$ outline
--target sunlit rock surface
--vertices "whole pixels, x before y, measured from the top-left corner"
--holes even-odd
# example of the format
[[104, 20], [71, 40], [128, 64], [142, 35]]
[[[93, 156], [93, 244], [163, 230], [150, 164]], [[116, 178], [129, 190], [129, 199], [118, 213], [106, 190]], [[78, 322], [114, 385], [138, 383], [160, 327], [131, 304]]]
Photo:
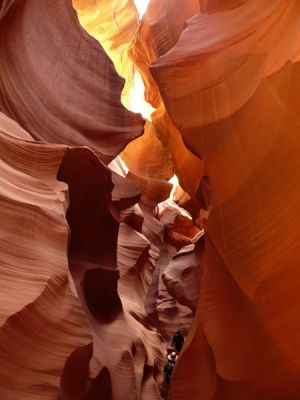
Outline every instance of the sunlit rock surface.
[[[0, 265], [0, 398], [4, 400], [136, 400], [160, 400], [167, 350], [173, 334], [180, 329], [187, 337], [174, 371], [169, 393], [169, 400], [257, 400], [261, 399], [296, 400], [300, 398], [299, 316], [300, 256], [300, 147], [299, 126], [300, 80], [300, 5], [297, 0], [262, 1], [258, 0], [151, 0], [144, 15], [133, 0], [4, 1], [0, 2]], [[172, 189], [174, 174], [178, 176], [180, 185]]]
[[[203, 159], [212, 199], [208, 205], [210, 213], [206, 227], [206, 248], [198, 314], [187, 349], [178, 363], [171, 390], [171, 399], [195, 398], [195, 392], [200, 398], [230, 399], [279, 398], [296, 399], [299, 395], [299, 362], [296, 350], [299, 346], [298, 328], [300, 321], [298, 315], [299, 299], [296, 288], [300, 284], [299, 266], [299, 211], [300, 201], [299, 180], [300, 166], [298, 154], [300, 139], [298, 134], [299, 66], [296, 62], [299, 56], [299, 3], [281, 1], [264, 4], [250, 1], [239, 7], [226, 12], [196, 16], [189, 21], [185, 31], [173, 49], [154, 64], [152, 71], [173, 121], [178, 125], [187, 146]], [[202, 354], [207, 354], [208, 359], [203, 366]], [[192, 41], [197, 30], [198, 40]], [[200, 372], [196, 378], [195, 370]]]
[[1, 59], [0, 82], [1, 86], [0, 101], [0, 109], [23, 126], [36, 139], [52, 143], [62, 143], [81, 146], [86, 145], [96, 152], [104, 162], [110, 162], [125, 146], [130, 141], [141, 134], [143, 130], [143, 121], [139, 116], [128, 112], [121, 104], [120, 97], [124, 82], [117, 74], [110, 59], [99, 45], [96, 40], [89, 36], [80, 25], [76, 14], [70, 1], [31, 0], [23, 2], [14, 1], [1, 21], [0, 32], [0, 55]]

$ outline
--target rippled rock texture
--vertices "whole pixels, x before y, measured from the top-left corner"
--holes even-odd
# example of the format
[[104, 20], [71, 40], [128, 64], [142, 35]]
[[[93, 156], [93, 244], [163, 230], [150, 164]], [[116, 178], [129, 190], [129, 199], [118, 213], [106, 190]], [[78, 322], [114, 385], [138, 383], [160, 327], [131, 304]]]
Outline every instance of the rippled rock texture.
[[[300, 3], [296, 0], [261, 1], [257, 0], [151, 0], [142, 20], [133, 0], [56, 0], [1, 0], [0, 5], [0, 255], [0, 398], [4, 400], [94, 400], [160, 400], [167, 347], [173, 334], [179, 329], [188, 336], [173, 373], [169, 400], [256, 400], [261, 399], [298, 400], [300, 396], [299, 330], [300, 242], [300, 138], [299, 134], [300, 74]], [[147, 123], [134, 111], [133, 91], [139, 79], [145, 84], [145, 98], [138, 101], [153, 112]], [[169, 180], [176, 173], [180, 183], [175, 192]]]

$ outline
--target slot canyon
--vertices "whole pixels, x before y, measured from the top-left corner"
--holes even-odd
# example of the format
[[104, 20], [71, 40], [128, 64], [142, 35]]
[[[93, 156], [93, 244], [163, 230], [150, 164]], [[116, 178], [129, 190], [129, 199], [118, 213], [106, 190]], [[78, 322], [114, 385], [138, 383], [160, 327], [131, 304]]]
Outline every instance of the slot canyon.
[[[0, 0], [0, 400], [300, 400], [300, 0]], [[172, 339], [178, 331], [184, 336], [184, 346], [177, 354], [170, 382], [166, 382], [166, 362], [175, 353]]]

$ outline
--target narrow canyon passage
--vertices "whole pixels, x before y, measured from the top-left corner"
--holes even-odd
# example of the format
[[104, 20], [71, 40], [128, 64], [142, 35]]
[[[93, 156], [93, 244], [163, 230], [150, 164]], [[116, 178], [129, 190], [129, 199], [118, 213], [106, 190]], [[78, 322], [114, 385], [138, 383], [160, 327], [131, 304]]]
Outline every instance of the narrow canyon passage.
[[[300, 398], [299, 274], [300, 252], [300, 138], [299, 134], [300, 74], [300, 4], [297, 0], [71, 0], [1, 0], [0, 5], [0, 338], [0, 400], [296, 400]], [[184, 335], [184, 347], [178, 351], [172, 340], [177, 331]], [[171, 362], [172, 377], [167, 378], [166, 365]]]

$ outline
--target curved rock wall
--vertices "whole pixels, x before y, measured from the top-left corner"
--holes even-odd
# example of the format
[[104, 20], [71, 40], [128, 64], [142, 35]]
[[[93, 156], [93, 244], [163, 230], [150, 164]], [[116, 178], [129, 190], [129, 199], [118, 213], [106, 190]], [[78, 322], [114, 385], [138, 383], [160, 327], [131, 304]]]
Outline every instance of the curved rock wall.
[[[299, 56], [299, 2], [277, 1], [264, 5], [260, 2], [249, 2], [231, 11], [207, 15], [199, 15], [190, 20], [185, 31], [174, 48], [153, 65], [152, 71], [173, 121], [180, 127], [185, 142], [192, 151], [203, 159], [209, 182], [210, 197], [208, 221], [206, 225], [206, 251], [198, 314], [189, 346], [178, 362], [171, 391], [171, 399], [194, 399], [196, 395], [204, 399], [244, 399], [263, 398], [296, 399], [300, 390], [298, 382], [299, 369], [297, 351], [299, 338], [296, 332], [299, 321], [297, 310], [299, 302], [296, 288], [299, 284], [299, 213], [300, 199], [297, 187], [300, 169], [298, 154], [299, 145], [297, 105], [299, 101], [299, 63], [292, 64], [289, 60], [296, 62]], [[195, 340], [203, 343], [198, 349], [198, 358], [194, 359], [196, 353]], [[203, 357], [205, 353], [210, 355], [203, 372]], [[199, 42], [191, 42], [198, 31]], [[197, 369], [199, 382], [195, 382]]]
[[88, 146], [95, 151], [104, 162], [110, 162], [125, 146], [130, 141], [141, 134], [143, 130], [143, 120], [137, 115], [129, 112], [121, 105], [120, 96], [124, 82], [116, 73], [111, 61], [99, 44], [82, 29], [70, 1], [47, 1], [31, 0], [24, 2], [14, 2], [1, 20], [0, 31], [0, 55], [1, 59], [0, 76], [0, 110], [18, 122], [36, 139], [52, 143], [63, 143], [71, 145]]
[[[300, 202], [299, 121], [298, 110], [300, 87], [300, 6], [297, 0], [258, 1], [151, 1], [147, 12], [139, 24], [132, 0], [114, 4], [109, 1], [73, 1], [85, 28], [99, 40], [105, 50], [81, 28], [71, 1], [29, 0], [22, 2], [2, 1], [0, 7], [0, 197], [1, 231], [0, 396], [3, 400], [33, 399], [92, 400], [100, 397], [105, 400], [159, 399], [167, 347], [172, 334], [179, 329], [186, 333], [195, 318], [175, 368], [169, 394], [169, 400], [239, 400], [268, 399], [297, 400], [299, 396], [299, 288]], [[146, 87], [146, 97], [156, 109], [142, 137], [143, 120], [123, 107], [120, 99], [124, 80], [117, 75], [114, 66], [127, 82], [123, 95], [128, 95], [134, 67], [141, 71]], [[169, 199], [171, 185], [167, 181], [175, 171], [186, 192], [179, 206]], [[127, 162], [130, 172], [125, 167], [118, 154]], [[179, 210], [183, 205], [191, 214]]]
[[57, 181], [56, 175], [59, 164], [64, 154], [64, 146], [37, 143], [31, 140], [29, 135], [15, 123], [0, 113], [1, 185], [0, 183], [1, 220], [0, 273], [1, 277], [0, 346], [1, 359], [0, 378], [0, 391], [2, 399], [19, 399], [27, 397], [34, 399], [48, 398], [57, 396], [60, 378], [66, 359], [71, 351], [90, 342], [91, 338], [82, 309], [78, 301], [72, 294], [68, 281], [68, 261], [66, 251], [68, 239], [68, 227], [65, 215], [68, 204], [67, 185]]

